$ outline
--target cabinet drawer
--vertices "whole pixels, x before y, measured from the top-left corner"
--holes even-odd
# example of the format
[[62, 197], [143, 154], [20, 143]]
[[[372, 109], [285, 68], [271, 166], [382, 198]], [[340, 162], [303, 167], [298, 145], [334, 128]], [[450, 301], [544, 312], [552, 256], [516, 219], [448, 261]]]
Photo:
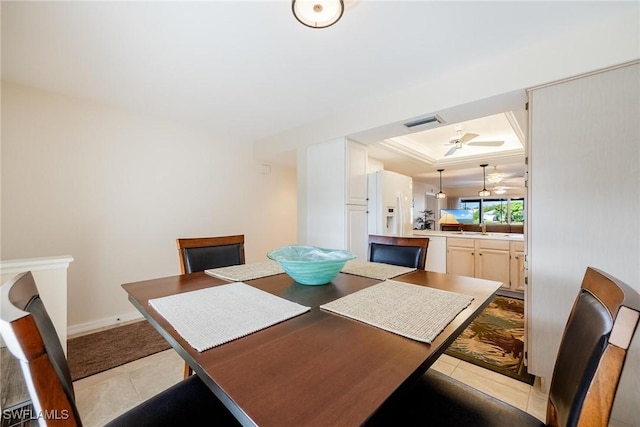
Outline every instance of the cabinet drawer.
[[506, 240], [492, 240], [478, 239], [478, 249], [490, 249], [503, 250], [508, 251], [510, 247], [510, 242]]
[[524, 252], [524, 242], [513, 242], [512, 240], [511, 245], [511, 250], [516, 251]]
[[474, 248], [475, 244], [475, 240], [473, 239], [461, 238], [447, 238], [447, 246], [450, 247], [450, 246], [457, 247], [463, 247]]

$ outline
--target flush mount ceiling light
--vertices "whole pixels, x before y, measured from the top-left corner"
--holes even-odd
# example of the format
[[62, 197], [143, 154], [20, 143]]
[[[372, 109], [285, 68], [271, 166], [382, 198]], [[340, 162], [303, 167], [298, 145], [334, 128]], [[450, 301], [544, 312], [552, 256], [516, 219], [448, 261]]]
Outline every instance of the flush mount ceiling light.
[[496, 166], [494, 166], [494, 171], [491, 173], [487, 175], [487, 180], [491, 183], [495, 184], [500, 182], [506, 177], [506, 173], [499, 172]]
[[343, 0], [292, 0], [292, 11], [296, 19], [302, 24], [311, 28], [326, 28], [336, 23], [341, 17], [344, 11], [344, 5]]
[[483, 189], [477, 194], [481, 197], [486, 197], [491, 195], [491, 193], [490, 191], [486, 189], [486, 178], [485, 174], [486, 170], [486, 166], [488, 166], [488, 164], [483, 164], [479, 166], [483, 168]]
[[435, 196], [436, 199], [442, 199], [446, 198], [446, 194], [442, 192], [442, 171], [443, 173], [444, 169], [438, 169], [438, 171], [440, 175], [440, 189], [438, 193]]

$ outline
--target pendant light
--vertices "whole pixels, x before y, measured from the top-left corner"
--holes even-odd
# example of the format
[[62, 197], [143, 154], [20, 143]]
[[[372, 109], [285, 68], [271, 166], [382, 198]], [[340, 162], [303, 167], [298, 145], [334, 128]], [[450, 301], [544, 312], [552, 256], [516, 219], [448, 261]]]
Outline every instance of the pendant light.
[[440, 190], [439, 192], [435, 194], [435, 198], [438, 199], [442, 199], [446, 198], [446, 194], [442, 192], [442, 172], [445, 170], [443, 169], [438, 169], [438, 171], [440, 175]]
[[292, 0], [292, 11], [295, 18], [304, 25], [311, 28], [326, 28], [336, 23], [341, 17], [344, 11], [344, 5], [343, 0]]
[[491, 195], [491, 193], [490, 191], [486, 189], [486, 178], [485, 174], [486, 170], [486, 166], [488, 166], [488, 164], [483, 164], [479, 166], [483, 168], [483, 189], [477, 194], [481, 197], [486, 197]]

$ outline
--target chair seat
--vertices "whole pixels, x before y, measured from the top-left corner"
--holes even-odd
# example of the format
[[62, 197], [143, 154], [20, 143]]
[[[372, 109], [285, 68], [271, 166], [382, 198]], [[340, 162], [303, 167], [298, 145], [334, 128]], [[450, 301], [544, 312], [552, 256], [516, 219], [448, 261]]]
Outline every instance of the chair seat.
[[485, 394], [441, 373], [430, 369], [411, 390], [392, 401], [387, 402], [367, 425], [379, 426], [388, 425], [402, 425], [411, 426], [418, 425], [439, 426], [510, 427], [534, 427], [546, 426], [543, 422], [521, 410]]
[[195, 374], [128, 411], [106, 424], [106, 427], [124, 427], [128, 426], [137, 427], [192, 425], [237, 426], [241, 425], [200, 379]]

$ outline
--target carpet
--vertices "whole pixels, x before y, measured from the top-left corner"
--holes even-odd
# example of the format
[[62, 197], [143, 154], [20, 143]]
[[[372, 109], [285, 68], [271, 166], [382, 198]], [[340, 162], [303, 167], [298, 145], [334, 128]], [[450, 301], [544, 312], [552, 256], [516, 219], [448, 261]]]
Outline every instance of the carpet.
[[532, 385], [535, 377], [529, 374], [524, 363], [524, 300], [503, 296], [497, 296], [490, 304], [463, 332], [445, 352], [446, 354]]
[[74, 338], [67, 340], [67, 357], [72, 378], [75, 381], [156, 353], [170, 348], [170, 344], [146, 321], [141, 321]]

